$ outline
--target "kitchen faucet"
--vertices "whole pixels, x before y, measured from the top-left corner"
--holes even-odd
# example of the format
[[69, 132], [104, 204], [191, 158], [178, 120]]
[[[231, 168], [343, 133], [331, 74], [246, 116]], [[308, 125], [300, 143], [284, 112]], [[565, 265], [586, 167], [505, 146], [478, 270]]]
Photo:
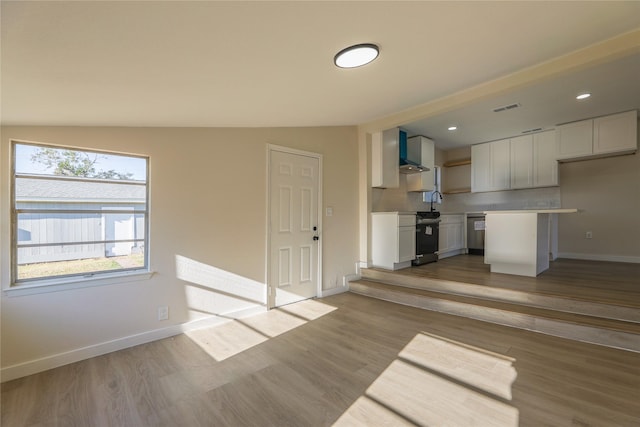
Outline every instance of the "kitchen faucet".
[[441, 193], [437, 190], [433, 192], [431, 196], [431, 200], [430, 211], [433, 212], [434, 212], [433, 201], [434, 195], [438, 194], [440, 198], [440, 200], [444, 200], [443, 199], [442, 193]]

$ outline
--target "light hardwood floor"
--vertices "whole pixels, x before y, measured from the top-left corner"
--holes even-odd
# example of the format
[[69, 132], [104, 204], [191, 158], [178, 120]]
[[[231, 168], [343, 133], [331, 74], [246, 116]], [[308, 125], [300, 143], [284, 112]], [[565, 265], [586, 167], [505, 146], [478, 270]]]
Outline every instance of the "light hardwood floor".
[[640, 354], [591, 345], [404, 306], [352, 294], [342, 294], [319, 300], [299, 303], [253, 317], [127, 349], [5, 383], [2, 387], [2, 426], [326, 426], [330, 425], [529, 426], [639, 426], [640, 418]]
[[541, 294], [568, 297], [578, 297], [582, 299], [606, 303], [606, 302], [640, 308], [640, 264], [566, 259], [559, 259], [550, 263], [550, 268], [536, 277], [528, 277], [490, 272], [490, 266], [484, 263], [484, 257], [475, 255], [461, 255], [444, 259], [421, 266], [398, 270], [394, 274], [440, 279], [479, 285], [523, 291]]

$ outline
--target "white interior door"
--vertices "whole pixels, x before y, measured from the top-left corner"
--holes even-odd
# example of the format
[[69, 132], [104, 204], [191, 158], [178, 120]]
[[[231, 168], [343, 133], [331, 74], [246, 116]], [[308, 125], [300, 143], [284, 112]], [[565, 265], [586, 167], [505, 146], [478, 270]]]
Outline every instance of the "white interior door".
[[280, 306], [317, 296], [320, 281], [319, 218], [318, 208], [319, 204], [319, 194], [320, 158], [316, 156], [280, 151], [271, 148], [269, 152], [269, 232], [269, 307]]

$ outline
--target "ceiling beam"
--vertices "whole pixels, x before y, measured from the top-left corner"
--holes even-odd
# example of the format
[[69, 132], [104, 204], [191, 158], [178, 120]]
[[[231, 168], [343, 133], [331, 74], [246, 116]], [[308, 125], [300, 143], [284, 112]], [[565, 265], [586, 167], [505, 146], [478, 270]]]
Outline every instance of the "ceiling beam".
[[370, 133], [399, 126], [467, 106], [476, 102], [500, 95], [553, 78], [575, 72], [632, 55], [640, 53], [640, 28], [635, 30], [589, 46], [560, 57], [549, 60], [507, 75], [423, 104], [376, 120], [359, 125], [359, 132]]

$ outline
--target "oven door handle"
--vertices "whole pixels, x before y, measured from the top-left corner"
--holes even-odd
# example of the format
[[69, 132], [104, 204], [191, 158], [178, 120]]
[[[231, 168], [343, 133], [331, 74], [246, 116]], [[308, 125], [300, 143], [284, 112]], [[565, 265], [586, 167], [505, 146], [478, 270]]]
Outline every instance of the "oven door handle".
[[430, 219], [428, 220], [418, 220], [416, 225], [433, 225], [437, 224], [441, 222], [441, 219]]

